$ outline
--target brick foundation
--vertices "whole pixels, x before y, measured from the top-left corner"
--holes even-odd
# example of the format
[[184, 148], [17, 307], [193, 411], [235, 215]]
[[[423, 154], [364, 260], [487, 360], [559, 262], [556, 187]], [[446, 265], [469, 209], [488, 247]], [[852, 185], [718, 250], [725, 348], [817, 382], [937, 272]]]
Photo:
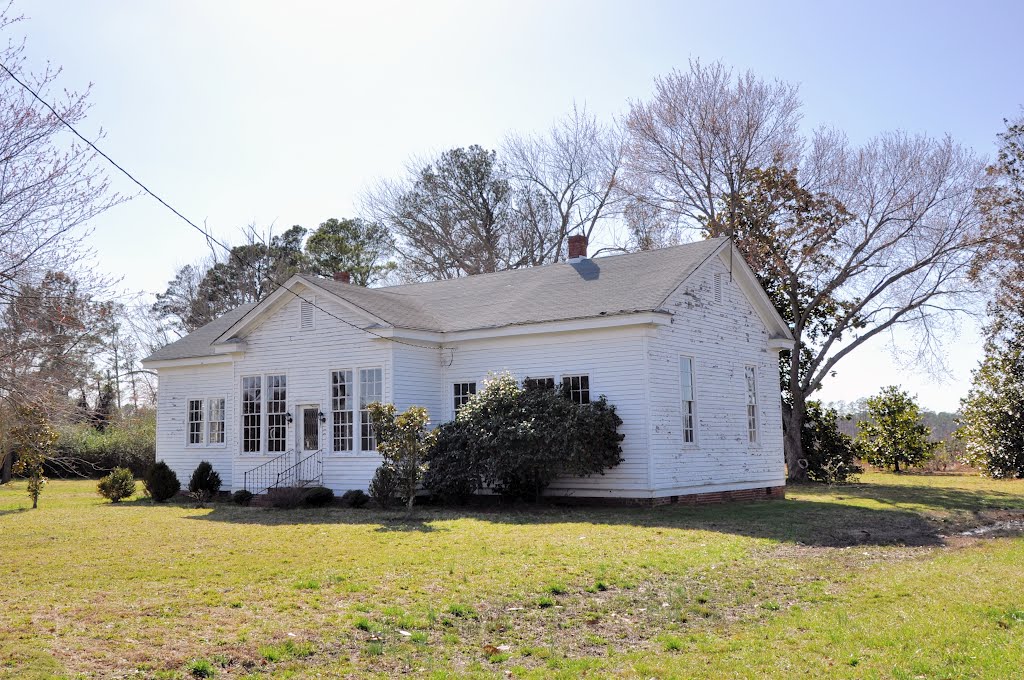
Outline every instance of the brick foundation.
[[785, 498], [785, 486], [773, 486], [739, 490], [645, 498], [569, 497], [545, 497], [544, 500], [558, 505], [622, 507], [649, 507], [675, 504], [688, 505], [703, 505], [734, 502], [750, 502]]

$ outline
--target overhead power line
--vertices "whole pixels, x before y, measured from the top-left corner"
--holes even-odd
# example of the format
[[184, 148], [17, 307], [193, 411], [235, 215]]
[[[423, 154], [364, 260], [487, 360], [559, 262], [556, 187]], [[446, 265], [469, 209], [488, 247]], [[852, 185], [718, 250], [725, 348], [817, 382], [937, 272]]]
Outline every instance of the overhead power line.
[[385, 336], [359, 326], [318, 305], [312, 300], [295, 291], [273, 277], [238, 256], [230, 247], [194, 222], [153, 191], [81, 133], [31, 87], [15, 75], [4, 63], [0, 62], [0, 68], [12, 79], [48, 110], [54, 117], [84, 143], [150, 196], [191, 227], [204, 236], [207, 241], [220, 247], [227, 253], [229, 258], [233, 258], [242, 266], [251, 270], [260, 276], [264, 276], [278, 287], [283, 289], [327, 315], [357, 330], [378, 338], [392, 342], [422, 349], [424, 346]]

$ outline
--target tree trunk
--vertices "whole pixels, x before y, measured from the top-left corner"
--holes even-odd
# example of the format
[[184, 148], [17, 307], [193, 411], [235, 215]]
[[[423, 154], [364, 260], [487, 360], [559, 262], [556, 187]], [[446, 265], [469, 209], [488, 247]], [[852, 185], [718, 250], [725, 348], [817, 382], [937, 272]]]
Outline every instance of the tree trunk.
[[802, 482], [807, 480], [806, 467], [804, 461], [801, 436], [802, 428], [806, 418], [806, 396], [793, 390], [792, 395], [792, 405], [783, 411], [784, 427], [784, 447], [788, 478], [789, 482]]
[[[0, 464], [0, 484], [6, 484], [12, 480], [13, 451], [8, 451]], [[0, 454], [4, 454], [4, 452], [0, 450]]]

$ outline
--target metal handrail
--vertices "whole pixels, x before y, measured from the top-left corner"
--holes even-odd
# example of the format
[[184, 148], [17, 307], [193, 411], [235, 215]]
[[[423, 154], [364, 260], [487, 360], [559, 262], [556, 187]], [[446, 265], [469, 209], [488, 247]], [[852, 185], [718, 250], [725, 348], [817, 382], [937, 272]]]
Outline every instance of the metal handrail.
[[255, 494], [265, 493], [276, 484], [276, 479], [280, 474], [282, 461], [287, 457], [294, 455], [294, 448], [244, 473], [243, 478], [243, 489]]
[[[323, 471], [322, 449], [321, 449], [300, 460], [295, 464], [279, 472], [276, 481], [270, 488], [276, 488], [294, 486], [299, 482], [313, 482], [322, 483]], [[306, 476], [306, 472], [312, 473]]]

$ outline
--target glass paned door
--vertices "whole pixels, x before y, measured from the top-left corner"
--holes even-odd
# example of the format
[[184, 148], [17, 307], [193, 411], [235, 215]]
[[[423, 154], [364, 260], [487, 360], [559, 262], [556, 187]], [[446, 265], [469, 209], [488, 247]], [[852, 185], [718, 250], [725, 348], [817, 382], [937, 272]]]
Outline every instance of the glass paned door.
[[303, 406], [301, 416], [301, 449], [304, 454], [316, 452], [320, 449], [320, 410], [318, 406]]

